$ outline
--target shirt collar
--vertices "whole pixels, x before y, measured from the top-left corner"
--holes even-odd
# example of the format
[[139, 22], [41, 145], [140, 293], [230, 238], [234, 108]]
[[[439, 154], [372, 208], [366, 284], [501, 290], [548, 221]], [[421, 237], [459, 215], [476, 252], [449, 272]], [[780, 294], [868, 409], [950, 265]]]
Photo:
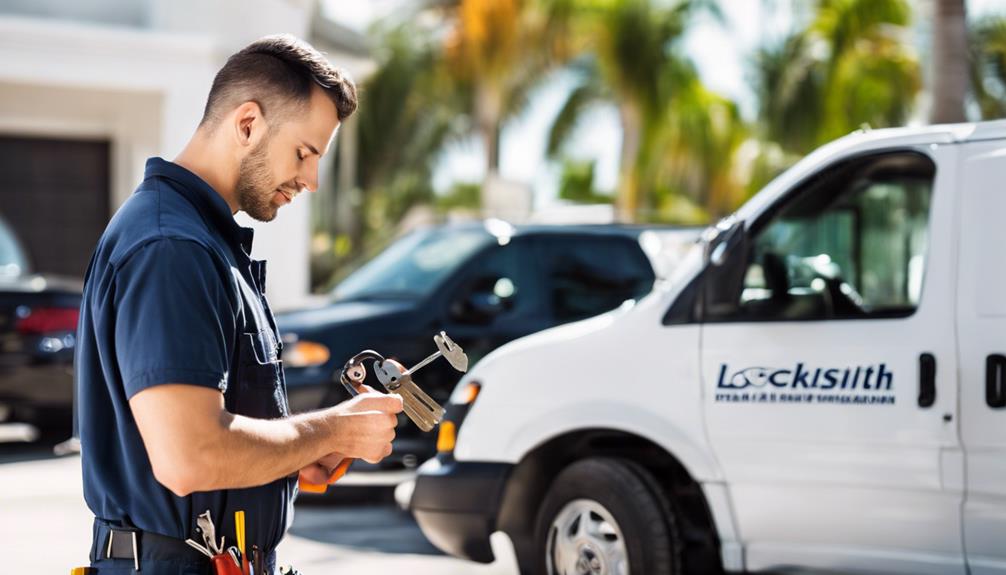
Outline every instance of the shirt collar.
[[253, 229], [240, 226], [234, 218], [229, 206], [220, 194], [201, 178], [186, 168], [158, 157], [152, 157], [147, 160], [145, 170], [145, 179], [153, 177], [163, 177], [179, 184], [175, 189], [179, 192], [198, 209], [202, 216], [222, 233], [226, 239], [241, 247], [246, 255], [250, 255], [254, 233]]

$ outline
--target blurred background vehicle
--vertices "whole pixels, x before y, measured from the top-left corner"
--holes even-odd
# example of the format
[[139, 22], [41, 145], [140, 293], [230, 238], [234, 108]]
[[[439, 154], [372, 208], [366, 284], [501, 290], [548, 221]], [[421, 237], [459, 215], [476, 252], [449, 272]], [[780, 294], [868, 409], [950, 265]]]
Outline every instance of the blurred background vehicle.
[[[503, 343], [549, 327], [597, 315], [650, 292], [659, 271], [675, 260], [678, 250], [696, 240], [699, 230], [689, 228], [652, 230], [638, 226], [586, 225], [549, 226], [535, 225], [514, 226], [499, 219], [423, 228], [405, 235], [340, 283], [333, 291], [327, 305], [279, 314], [276, 318], [284, 340], [283, 356], [291, 411], [304, 411], [332, 405], [349, 397], [336, 379], [345, 361], [362, 349], [374, 349], [411, 367], [436, 350], [431, 336], [443, 329], [467, 352], [471, 365]], [[435, 434], [424, 434], [402, 415], [393, 455], [381, 462], [380, 469], [412, 468], [435, 454]], [[461, 376], [445, 362], [434, 362], [415, 377], [418, 384], [437, 401], [444, 402]], [[356, 471], [376, 468], [357, 461]]]
[[80, 282], [58, 276], [32, 274], [25, 251], [7, 223], [0, 217], [0, 421], [28, 422], [50, 430], [70, 432], [73, 388], [73, 357], [82, 286]]

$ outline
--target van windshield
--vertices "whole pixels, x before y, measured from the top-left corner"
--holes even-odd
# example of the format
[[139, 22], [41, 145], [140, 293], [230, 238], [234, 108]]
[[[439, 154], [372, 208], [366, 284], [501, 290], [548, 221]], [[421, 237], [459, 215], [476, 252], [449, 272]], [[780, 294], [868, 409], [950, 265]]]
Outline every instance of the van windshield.
[[437, 228], [412, 232], [394, 243], [339, 284], [332, 293], [335, 301], [378, 299], [419, 299], [433, 292], [440, 283], [471, 256], [496, 239], [483, 228], [460, 229]]

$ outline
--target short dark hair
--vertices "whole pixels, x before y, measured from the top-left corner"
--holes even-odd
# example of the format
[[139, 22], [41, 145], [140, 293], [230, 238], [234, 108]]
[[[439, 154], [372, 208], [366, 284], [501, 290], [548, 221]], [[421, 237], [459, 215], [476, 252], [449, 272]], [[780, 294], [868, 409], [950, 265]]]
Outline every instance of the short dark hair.
[[341, 70], [333, 66], [324, 56], [308, 43], [292, 35], [283, 34], [263, 37], [231, 56], [215, 76], [200, 125], [214, 126], [228, 112], [244, 102], [251, 101], [257, 102], [265, 116], [275, 111], [281, 122], [287, 113], [303, 109], [309, 100], [313, 84], [320, 86], [335, 104], [340, 123], [357, 109], [357, 95], [355, 83]]

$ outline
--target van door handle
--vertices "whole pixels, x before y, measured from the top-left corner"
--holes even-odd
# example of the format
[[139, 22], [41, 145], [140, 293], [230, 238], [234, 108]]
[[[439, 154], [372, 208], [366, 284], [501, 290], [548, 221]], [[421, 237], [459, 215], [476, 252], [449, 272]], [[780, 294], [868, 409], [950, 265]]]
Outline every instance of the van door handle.
[[923, 408], [928, 408], [934, 405], [936, 397], [936, 386], [935, 382], [936, 374], [936, 360], [933, 354], [929, 353], [924, 353], [919, 356], [920, 378], [920, 384], [918, 398], [918, 405]]
[[1006, 390], [1004, 385], [1006, 377], [1006, 356], [999, 354], [990, 354], [986, 360], [986, 402], [989, 407], [999, 409], [1006, 407]]

